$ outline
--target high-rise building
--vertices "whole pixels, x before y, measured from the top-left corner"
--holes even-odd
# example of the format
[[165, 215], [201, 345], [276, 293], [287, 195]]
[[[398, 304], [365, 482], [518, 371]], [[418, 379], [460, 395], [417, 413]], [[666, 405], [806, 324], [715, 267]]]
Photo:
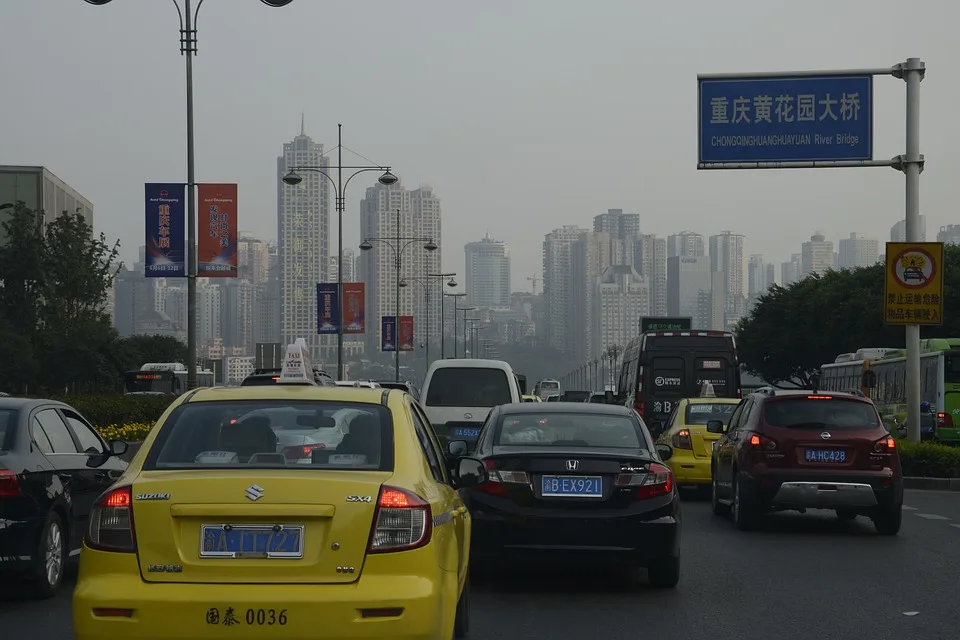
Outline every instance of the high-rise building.
[[464, 248], [465, 254], [465, 285], [467, 305], [482, 308], [510, 308], [511, 280], [511, 262], [510, 247], [504, 242], [496, 240], [487, 235], [479, 241], [467, 243]]
[[674, 257], [698, 257], [706, 255], [706, 250], [703, 236], [701, 234], [689, 231], [684, 231], [677, 234], [669, 235], [666, 240], [667, 248], [667, 258]]
[[748, 298], [754, 299], [765, 293], [775, 282], [775, 271], [773, 263], [766, 263], [762, 254], [754, 254], [750, 256], [748, 266]]
[[575, 225], [565, 225], [546, 234], [542, 247], [543, 273], [544, 321], [545, 339], [549, 345], [568, 355], [572, 355], [573, 346], [570, 342], [574, 337], [572, 331], [572, 322], [569, 316], [571, 290], [572, 270], [571, 258], [572, 246], [586, 230]]
[[941, 242], [945, 244], [954, 245], [960, 244], [960, 225], [956, 224], [950, 224], [952, 225], [941, 226], [937, 236], [937, 242]]
[[850, 233], [849, 237], [839, 240], [838, 267], [842, 269], [851, 269], [875, 265], [880, 251], [877, 239], [866, 238], [863, 234]]
[[650, 289], [650, 316], [668, 316], [667, 289], [667, 240], [652, 234], [640, 234], [634, 244], [634, 250], [633, 265], [637, 272], [646, 279]]
[[330, 162], [323, 154], [323, 145], [315, 142], [307, 135], [301, 122], [301, 132], [290, 142], [284, 143], [282, 154], [277, 161], [278, 207], [278, 237], [280, 272], [280, 339], [283, 344], [289, 344], [300, 338], [305, 338], [315, 362], [321, 363], [336, 355], [327, 353], [323, 346], [330, 343], [316, 331], [317, 283], [327, 282], [329, 262], [329, 179], [314, 170], [301, 172], [302, 181], [296, 185], [286, 185], [281, 179], [295, 166], [328, 167]]
[[64, 212], [81, 214], [89, 226], [93, 227], [93, 204], [86, 198], [43, 166], [30, 166], [0, 165], [0, 245], [4, 245], [6, 233], [2, 223], [8, 219], [14, 209], [2, 205], [14, 205], [18, 202], [23, 202], [25, 207], [35, 212], [43, 212], [44, 223], [49, 223]]
[[[429, 186], [422, 185], [418, 190], [408, 190], [399, 182], [389, 186], [378, 184], [367, 189], [361, 204], [360, 226], [361, 238], [379, 238], [362, 256], [362, 274], [365, 285], [366, 333], [366, 347], [372, 354], [380, 351], [381, 316], [413, 315], [416, 343], [422, 343], [440, 336], [440, 302], [436, 295], [428, 296], [420, 281], [426, 274], [439, 272], [441, 263], [441, 211], [440, 200]], [[401, 280], [407, 279], [409, 286], [398, 288], [397, 271], [397, 251], [401, 253]], [[440, 248], [432, 252], [423, 248], [429, 238]], [[399, 314], [396, 306], [399, 291]]]
[[566, 314], [569, 345], [572, 357], [578, 361], [587, 361], [596, 350], [593, 340], [597, 334], [593, 331], [596, 324], [592, 316], [595, 311], [593, 298], [596, 294], [598, 281], [602, 273], [609, 267], [615, 264], [630, 264], [631, 260], [623, 252], [623, 241], [612, 239], [608, 233], [598, 232], [584, 232], [571, 246], [570, 257], [571, 277]]
[[221, 319], [223, 344], [226, 348], [242, 350], [245, 356], [253, 355], [255, 346], [254, 333], [254, 328], [257, 311], [257, 297], [258, 287], [245, 279], [226, 279], [220, 284], [221, 302]]
[[[722, 325], [728, 325], [734, 323], [745, 313], [746, 307], [745, 266], [745, 257], [744, 253], [745, 235], [724, 231], [709, 238], [709, 256], [712, 272], [722, 274], [722, 278], [718, 281], [722, 286], [725, 319]], [[714, 292], [714, 300], [718, 298], [718, 293]]]
[[269, 275], [269, 256], [267, 245], [259, 239], [248, 237], [241, 237], [238, 243], [238, 278], [247, 280], [254, 285], [261, 285], [266, 283]]
[[815, 273], [822, 274], [834, 268], [836, 264], [833, 241], [826, 241], [824, 234], [817, 232], [808, 241], [801, 244], [801, 277], [805, 278]]
[[[710, 294], [712, 290], [712, 281], [709, 261], [706, 256], [690, 257], [675, 256], [667, 258], [667, 294], [668, 316], [692, 317], [695, 321], [701, 315], [700, 310], [702, 306], [702, 293]], [[701, 326], [694, 326], [695, 329], [708, 329], [701, 322]]]
[[[890, 242], [906, 242], [906, 224], [905, 220], [900, 220], [891, 227], [890, 236]], [[920, 237], [919, 241], [926, 241], [926, 219], [924, 215], [919, 215]]]
[[624, 214], [622, 209], [609, 209], [606, 213], [594, 216], [593, 223], [593, 231], [599, 233], [604, 233], [608, 234], [613, 238], [623, 239], [641, 234], [640, 227], [640, 218], [639, 214]]
[[624, 346], [639, 333], [638, 321], [640, 317], [650, 315], [650, 288], [648, 280], [629, 265], [615, 265], [606, 268], [597, 279], [592, 304], [591, 350], [585, 359], [600, 358], [609, 346]]
[[793, 283], [802, 279], [802, 254], [791, 254], [791, 260], [781, 263], [781, 286], [786, 287]]

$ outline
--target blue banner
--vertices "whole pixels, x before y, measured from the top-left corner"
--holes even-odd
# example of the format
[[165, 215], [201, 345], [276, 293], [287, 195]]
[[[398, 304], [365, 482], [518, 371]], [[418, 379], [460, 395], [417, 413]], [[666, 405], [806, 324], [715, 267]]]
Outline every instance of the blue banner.
[[336, 334], [340, 323], [339, 314], [339, 306], [338, 285], [335, 283], [317, 283], [317, 334]]
[[395, 351], [397, 348], [397, 318], [394, 316], [383, 316], [381, 319], [381, 351]]
[[186, 185], [181, 183], [145, 183], [145, 277], [186, 277], [185, 242], [185, 201]]

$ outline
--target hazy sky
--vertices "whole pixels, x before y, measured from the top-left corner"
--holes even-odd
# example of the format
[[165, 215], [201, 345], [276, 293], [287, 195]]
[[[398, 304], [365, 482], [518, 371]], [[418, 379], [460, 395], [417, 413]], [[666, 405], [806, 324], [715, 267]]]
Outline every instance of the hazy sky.
[[[345, 145], [378, 163], [392, 165], [407, 187], [431, 184], [443, 203], [443, 267], [463, 273], [463, 245], [488, 233], [514, 247], [513, 287], [528, 289], [527, 276], [540, 272], [542, 234], [564, 224], [592, 225], [592, 216], [614, 207], [641, 214], [645, 231], [664, 235], [687, 228], [707, 234], [726, 229], [747, 234], [747, 251], [780, 263], [817, 229], [835, 241], [854, 230], [887, 241], [890, 226], [903, 216], [903, 175], [886, 168], [759, 171], [696, 171], [696, 74], [700, 72], [885, 67], [915, 56], [927, 62], [928, 75], [922, 86], [921, 151], [928, 161], [922, 177], [921, 211], [926, 215], [929, 241], [939, 226], [960, 221], [956, 211], [960, 164], [957, 69], [960, 4], [946, 0], [895, 2], [887, 0], [747, 0], [664, 2], [633, 0], [491, 0], [481, 3], [446, 0], [298, 0], [279, 10], [255, 0], [205, 0], [199, 16], [199, 55], [195, 65], [197, 180], [240, 183], [240, 228], [268, 239], [276, 236], [276, 159], [283, 143], [298, 133], [303, 110], [309, 136], [328, 145], [335, 144], [337, 122], [344, 123]], [[143, 182], [185, 181], [184, 68], [178, 49], [177, 14], [170, 0], [118, 0], [99, 8], [78, 0], [0, 0], [0, 164], [43, 164], [94, 202], [96, 227], [122, 242], [128, 262], [143, 242]], [[875, 81], [875, 158], [887, 158], [904, 152], [904, 82], [882, 76]], [[358, 177], [348, 191], [346, 235], [351, 248], [359, 242], [358, 204], [368, 183]]]

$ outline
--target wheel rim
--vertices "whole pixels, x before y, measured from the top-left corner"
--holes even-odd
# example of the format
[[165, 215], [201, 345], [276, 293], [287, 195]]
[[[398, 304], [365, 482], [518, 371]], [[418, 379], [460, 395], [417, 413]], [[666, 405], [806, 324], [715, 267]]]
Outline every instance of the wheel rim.
[[56, 523], [51, 523], [46, 537], [45, 546], [45, 567], [46, 579], [49, 585], [55, 585], [58, 581], [62, 570], [63, 556], [63, 541], [61, 531], [59, 527]]

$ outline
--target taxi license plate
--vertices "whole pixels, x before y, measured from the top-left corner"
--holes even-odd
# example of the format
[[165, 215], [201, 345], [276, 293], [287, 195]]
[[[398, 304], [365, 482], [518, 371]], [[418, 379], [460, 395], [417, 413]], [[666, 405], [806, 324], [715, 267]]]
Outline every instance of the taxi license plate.
[[239, 625], [252, 626], [286, 626], [289, 622], [288, 609], [265, 608], [238, 608], [227, 606], [225, 607], [209, 607], [205, 613], [205, 621], [207, 625], [216, 626], [235, 626]]
[[201, 529], [200, 552], [201, 558], [270, 558], [298, 559], [303, 557], [304, 526], [300, 525], [240, 525], [218, 524], [216, 525], [203, 525]]

